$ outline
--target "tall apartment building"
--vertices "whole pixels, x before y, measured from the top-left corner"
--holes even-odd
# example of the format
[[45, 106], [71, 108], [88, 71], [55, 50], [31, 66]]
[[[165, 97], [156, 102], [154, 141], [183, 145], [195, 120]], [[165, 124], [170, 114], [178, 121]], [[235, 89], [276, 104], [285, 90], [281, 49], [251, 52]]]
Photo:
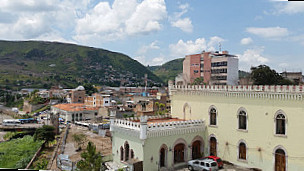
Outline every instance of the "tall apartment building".
[[229, 54], [228, 51], [217, 52], [206, 52], [204, 51], [200, 54], [187, 55], [183, 63], [183, 76], [186, 84], [193, 83], [194, 79], [202, 77], [205, 83], [211, 85], [238, 85], [238, 60], [237, 56]]

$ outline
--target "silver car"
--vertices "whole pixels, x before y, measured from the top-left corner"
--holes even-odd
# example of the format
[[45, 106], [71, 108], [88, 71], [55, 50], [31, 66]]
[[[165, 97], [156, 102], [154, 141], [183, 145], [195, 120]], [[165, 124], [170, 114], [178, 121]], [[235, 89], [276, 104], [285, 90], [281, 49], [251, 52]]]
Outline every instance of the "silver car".
[[200, 160], [201, 159], [198, 159], [194, 160], [188, 161], [188, 169], [192, 171], [216, 171], [218, 170], [218, 166], [216, 162], [215, 161], [210, 159], [206, 159]]

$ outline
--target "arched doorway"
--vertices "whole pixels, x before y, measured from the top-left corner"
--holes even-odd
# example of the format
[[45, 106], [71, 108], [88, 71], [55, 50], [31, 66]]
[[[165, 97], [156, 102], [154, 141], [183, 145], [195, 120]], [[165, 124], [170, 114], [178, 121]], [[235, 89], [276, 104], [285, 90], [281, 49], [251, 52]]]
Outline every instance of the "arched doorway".
[[76, 121], [78, 121], [78, 113], [76, 113]]
[[165, 167], [165, 163], [166, 153], [165, 148], [161, 148], [160, 153], [160, 167]]
[[275, 171], [286, 171], [286, 155], [284, 150], [279, 148], [279, 150], [278, 148], [275, 152]]
[[192, 145], [192, 159], [197, 159], [201, 157], [202, 157], [201, 152], [201, 141], [197, 140], [193, 142]]
[[128, 142], [126, 142], [125, 145], [125, 161], [128, 161], [129, 159], [129, 150], [130, 148]]
[[182, 143], [180, 143], [174, 146], [174, 163], [180, 163], [185, 161], [185, 156], [184, 158], [185, 154], [185, 145]]
[[120, 147], [120, 159], [122, 162], [124, 158], [123, 154], [124, 156], [124, 151], [123, 147]]
[[84, 120], [82, 118], [82, 113], [80, 113], [80, 121]]
[[212, 156], [217, 156], [217, 141], [215, 137], [211, 137], [209, 142], [210, 146], [209, 149], [209, 154]]
[[76, 115], [72, 114], [72, 122], [76, 121], [75, 120], [75, 116]]

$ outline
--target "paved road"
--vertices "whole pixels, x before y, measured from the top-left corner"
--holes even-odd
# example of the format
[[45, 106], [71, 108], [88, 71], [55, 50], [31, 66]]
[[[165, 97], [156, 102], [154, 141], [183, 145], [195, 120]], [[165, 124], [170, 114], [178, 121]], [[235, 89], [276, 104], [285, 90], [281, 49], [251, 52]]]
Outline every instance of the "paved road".
[[[224, 164], [224, 168], [219, 170], [220, 171], [250, 171], [250, 169], [244, 168], [237, 166], [230, 165]], [[183, 169], [176, 170], [179, 171], [189, 171], [189, 169], [185, 168]]]

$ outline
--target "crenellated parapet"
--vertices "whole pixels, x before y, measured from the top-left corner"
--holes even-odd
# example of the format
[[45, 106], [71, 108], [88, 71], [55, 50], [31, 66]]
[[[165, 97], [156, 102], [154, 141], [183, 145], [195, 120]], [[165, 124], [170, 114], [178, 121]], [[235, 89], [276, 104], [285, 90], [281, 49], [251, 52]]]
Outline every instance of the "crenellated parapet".
[[[115, 119], [111, 124], [111, 128], [112, 126], [114, 132], [117, 131], [127, 135], [137, 137], [143, 140], [151, 137], [155, 137], [173, 135], [192, 133], [202, 131], [204, 131], [205, 127], [205, 122], [202, 120], [189, 120], [170, 121], [165, 120], [172, 117], [169, 115], [160, 115], [158, 116], [143, 116], [137, 119], [138, 118], [119, 119]], [[155, 120], [157, 120], [160, 122], [155, 122]]]
[[171, 85], [170, 90], [171, 95], [177, 94], [194, 95], [214, 95], [232, 97], [260, 98], [277, 99], [286, 100], [303, 100], [304, 91], [303, 90], [303, 86], [287, 85], [241, 85], [237, 86], [219, 85]]

